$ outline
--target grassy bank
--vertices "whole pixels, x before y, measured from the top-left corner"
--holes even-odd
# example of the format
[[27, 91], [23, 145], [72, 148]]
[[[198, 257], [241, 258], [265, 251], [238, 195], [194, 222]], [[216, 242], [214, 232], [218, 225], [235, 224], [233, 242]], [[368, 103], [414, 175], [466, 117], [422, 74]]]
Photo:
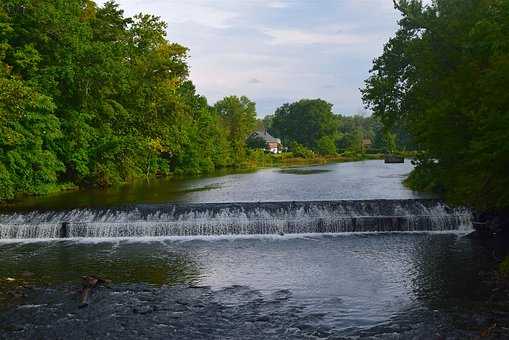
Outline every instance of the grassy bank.
[[252, 151], [249, 155], [248, 159], [240, 165], [240, 168], [253, 169], [268, 167], [295, 166], [316, 165], [338, 162], [348, 162], [375, 159], [383, 159], [383, 154], [360, 154], [348, 153], [329, 155], [310, 154], [304, 157], [291, 152], [276, 154], [265, 153], [260, 151]]
[[[278, 154], [274, 154], [266, 153], [260, 150], [255, 150], [249, 152], [245, 160], [237, 165], [228, 167], [213, 169], [196, 173], [173, 172], [160, 177], [173, 178], [177, 179], [219, 175], [249, 171], [247, 172], [255, 171], [259, 169], [275, 167], [292, 167], [314, 165], [320, 165], [330, 163], [359, 161], [377, 159], [383, 159], [383, 154], [359, 154], [347, 153], [332, 155], [309, 154], [305, 157], [289, 152]], [[8, 207], [15, 202], [18, 202], [25, 197], [34, 196], [41, 196], [53, 194], [57, 194], [64, 191], [76, 191], [91, 188], [86, 186], [81, 187], [72, 183], [57, 183], [48, 186], [36, 193], [21, 193], [17, 195], [15, 199], [0, 201], [0, 206]], [[147, 177], [136, 177], [121, 183], [117, 183], [114, 185], [126, 185]]]

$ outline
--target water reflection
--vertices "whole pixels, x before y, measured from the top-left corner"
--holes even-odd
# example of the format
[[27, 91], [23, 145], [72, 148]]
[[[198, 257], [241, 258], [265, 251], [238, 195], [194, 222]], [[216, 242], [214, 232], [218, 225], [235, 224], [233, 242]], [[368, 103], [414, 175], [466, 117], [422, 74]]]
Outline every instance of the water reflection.
[[28, 284], [43, 285], [50, 285], [71, 282], [77, 282], [81, 276], [91, 274], [110, 279], [117, 283], [134, 282], [141, 282], [153, 284], [187, 284], [195, 282], [200, 276], [199, 266], [193, 257], [186, 251], [175, 251], [158, 242], [149, 244], [124, 242], [110, 242], [90, 244], [70, 242], [64, 242], [5, 244], [0, 246], [0, 272], [3, 280], [8, 277]]
[[[472, 241], [454, 234], [391, 234], [323, 235], [288, 237], [245, 238], [179, 241], [171, 240], [152, 242], [107, 242], [94, 244], [67, 242], [20, 244], [5, 244], [0, 246], [0, 271], [3, 276], [36, 285], [56, 285], [67, 282], [79, 284], [80, 275], [93, 274], [113, 279], [113, 285], [126, 282], [175, 285], [179, 283], [205, 285], [224, 293], [228, 287], [249, 287], [250, 294], [284, 294], [305, 313], [321, 316], [316, 320], [345, 334], [385, 323], [428, 318], [428, 313], [475, 313], [474, 303], [483, 296], [485, 287], [478, 273], [492, 264], [483, 253], [484, 248]], [[243, 294], [236, 294], [231, 303], [242, 304]]]
[[351, 199], [400, 199], [425, 198], [429, 196], [413, 192], [402, 185], [402, 179], [414, 168], [409, 162], [402, 164], [385, 164], [381, 160], [359, 162], [326, 164], [328, 165], [283, 169], [265, 169], [253, 172], [230, 174], [219, 174], [215, 177], [208, 177], [184, 179], [160, 179], [136, 182], [129, 185], [102, 190], [92, 190], [77, 192], [69, 192], [48, 196], [26, 198], [7, 209], [62, 209], [82, 207], [105, 207], [139, 203], [196, 202], [237, 202], [282, 201], [332, 200]]
[[[486, 285], [483, 278], [484, 273], [495, 270], [498, 262], [493, 255], [495, 246], [485, 244], [481, 241], [464, 237], [460, 238], [451, 235], [439, 238], [429, 237], [416, 244], [415, 254], [412, 258], [412, 289], [416, 297], [432, 309], [462, 309], [474, 303], [485, 301], [491, 294], [492, 287]], [[506, 254], [509, 248], [506, 243], [501, 249], [500, 254]]]

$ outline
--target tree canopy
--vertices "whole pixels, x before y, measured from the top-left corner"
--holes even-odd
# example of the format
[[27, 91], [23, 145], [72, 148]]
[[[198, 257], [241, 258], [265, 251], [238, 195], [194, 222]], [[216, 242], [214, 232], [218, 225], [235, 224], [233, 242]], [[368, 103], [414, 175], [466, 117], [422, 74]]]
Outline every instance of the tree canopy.
[[337, 134], [338, 122], [337, 118], [332, 111], [332, 104], [320, 99], [303, 99], [299, 101], [291, 104], [285, 104], [276, 110], [274, 114], [271, 118], [270, 127], [271, 133], [281, 138], [284, 144], [290, 144], [292, 141], [298, 143], [308, 148], [328, 154], [332, 154], [336, 152], [336, 148], [335, 143], [338, 138]]
[[245, 146], [248, 136], [252, 133], [256, 126], [256, 114], [255, 103], [249, 100], [247, 97], [243, 96], [239, 98], [235, 96], [231, 96], [223, 99], [215, 104], [214, 107], [222, 120], [227, 131], [228, 138], [231, 142], [234, 160], [236, 162], [242, 161], [246, 154]]
[[276, 137], [280, 137], [285, 145], [290, 146], [290, 150], [306, 148], [324, 155], [330, 155], [347, 151], [359, 154], [368, 151], [364, 144], [367, 139], [371, 142], [369, 149], [373, 151], [384, 152], [390, 151], [387, 144], [387, 135], [393, 135], [393, 149], [413, 149], [414, 145], [403, 129], [386, 130], [377, 117], [356, 115], [350, 116], [332, 113], [332, 104], [320, 99], [304, 99], [294, 103], [283, 105], [275, 111], [274, 115], [266, 116], [263, 121], [264, 126]]
[[23, 0], [5, 0], [0, 3], [0, 199], [11, 199], [18, 193], [36, 193], [47, 192], [64, 183], [105, 186], [138, 177], [182, 173], [199, 174], [219, 167], [230, 166], [243, 157], [246, 132], [254, 126], [255, 106], [246, 98], [228, 97], [214, 108], [198, 93], [188, 77], [188, 49], [166, 38], [166, 24], [156, 16], [141, 14], [128, 18], [114, 1], [109, 1], [100, 6], [89, 0]]
[[363, 97], [366, 104], [387, 128], [404, 127], [423, 151], [410, 181], [417, 188], [427, 188], [443, 193], [451, 202], [470, 205], [482, 211], [499, 211], [509, 208], [508, 176], [509, 160], [509, 95], [506, 89], [509, 79], [509, 0], [435, 0], [428, 6], [417, 0], [401, 0], [394, 3], [402, 16], [397, 33], [385, 46], [383, 54], [375, 60], [370, 75], [363, 90]]

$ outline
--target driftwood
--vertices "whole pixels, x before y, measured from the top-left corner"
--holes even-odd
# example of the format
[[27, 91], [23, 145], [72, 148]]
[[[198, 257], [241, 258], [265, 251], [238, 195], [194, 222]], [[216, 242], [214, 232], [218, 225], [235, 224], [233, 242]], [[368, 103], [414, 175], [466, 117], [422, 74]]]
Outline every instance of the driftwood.
[[81, 277], [82, 281], [81, 298], [80, 308], [82, 308], [88, 306], [89, 301], [89, 297], [92, 290], [93, 289], [101, 285], [105, 285], [106, 286], [111, 283], [111, 280], [106, 279], [91, 275], [89, 276], [83, 276]]

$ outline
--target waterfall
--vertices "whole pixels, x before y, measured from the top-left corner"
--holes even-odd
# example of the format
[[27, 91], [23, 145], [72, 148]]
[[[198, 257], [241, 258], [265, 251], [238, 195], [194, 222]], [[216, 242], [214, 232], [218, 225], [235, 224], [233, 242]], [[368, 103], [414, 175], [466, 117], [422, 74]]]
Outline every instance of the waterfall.
[[437, 200], [365, 200], [363, 201], [330, 201], [235, 203], [169, 204], [127, 206], [109, 209], [76, 209], [64, 211], [41, 211], [19, 212], [0, 215], [0, 239], [50, 239], [62, 237], [77, 238], [149, 237], [211, 235], [239, 235], [272, 234], [366, 232], [421, 231], [445, 231], [471, 228], [471, 212], [463, 208], [452, 208]]

